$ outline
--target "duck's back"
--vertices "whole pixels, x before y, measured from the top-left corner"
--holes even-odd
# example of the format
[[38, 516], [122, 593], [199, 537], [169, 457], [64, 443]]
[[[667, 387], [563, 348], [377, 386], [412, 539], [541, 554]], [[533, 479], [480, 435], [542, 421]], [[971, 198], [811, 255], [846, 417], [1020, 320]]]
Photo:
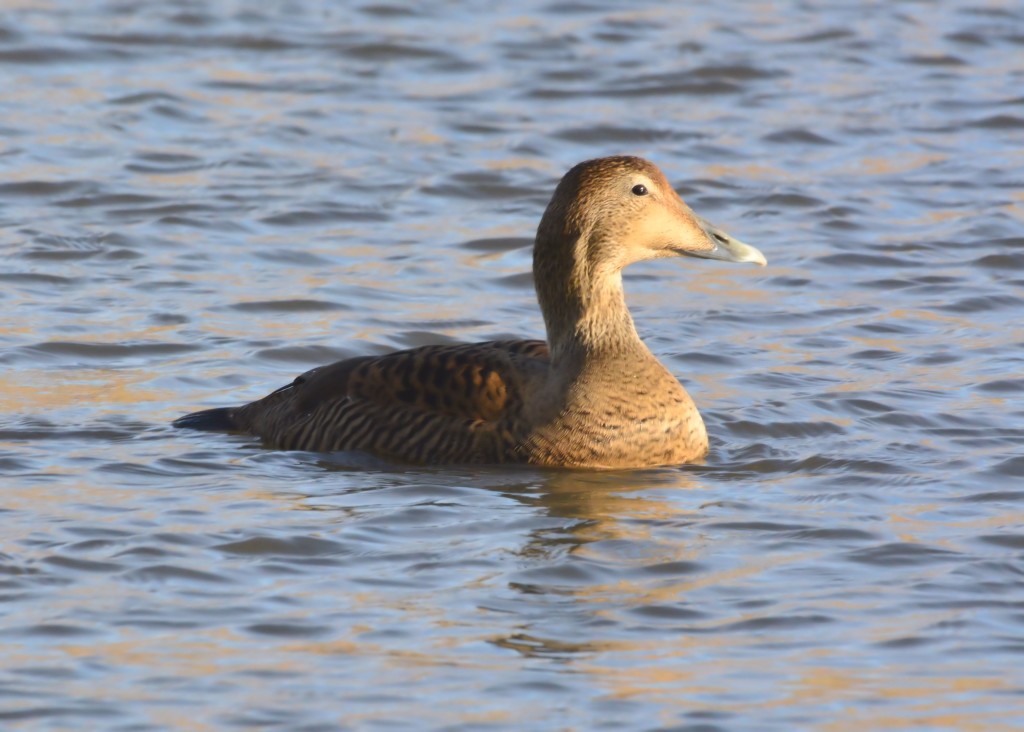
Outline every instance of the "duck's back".
[[544, 379], [548, 365], [548, 348], [544, 341], [526, 340], [447, 346], [425, 346], [384, 355], [352, 358], [311, 370], [264, 398], [238, 408], [208, 410], [185, 416], [176, 422], [179, 426], [242, 432], [258, 436], [269, 447], [317, 451], [358, 450], [397, 460], [421, 463], [495, 463], [523, 461], [516, 451], [523, 428], [523, 406]]

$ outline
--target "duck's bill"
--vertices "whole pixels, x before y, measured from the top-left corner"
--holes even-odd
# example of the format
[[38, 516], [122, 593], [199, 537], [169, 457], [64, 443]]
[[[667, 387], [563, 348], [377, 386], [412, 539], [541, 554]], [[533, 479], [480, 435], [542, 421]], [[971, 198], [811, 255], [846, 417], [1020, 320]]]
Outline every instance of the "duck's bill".
[[709, 259], [739, 263], [754, 263], [764, 267], [767, 263], [766, 258], [758, 249], [731, 236], [706, 220], [698, 216], [696, 220], [712, 244], [712, 248], [698, 251], [692, 250], [681, 252], [685, 255]]

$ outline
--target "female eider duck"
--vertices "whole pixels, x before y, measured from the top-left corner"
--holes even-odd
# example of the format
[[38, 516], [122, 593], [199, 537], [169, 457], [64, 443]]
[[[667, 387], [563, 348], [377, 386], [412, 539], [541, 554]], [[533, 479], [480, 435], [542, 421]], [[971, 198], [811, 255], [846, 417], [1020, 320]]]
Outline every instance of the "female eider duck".
[[727, 235], [689, 210], [656, 165], [637, 157], [618, 156], [587, 161], [574, 166], [559, 182], [536, 231], [532, 270], [548, 339], [492, 341], [474, 344], [418, 347], [381, 356], [356, 357], [311, 370], [264, 398], [241, 407], [210, 409], [176, 419], [175, 426], [256, 435], [269, 447], [311, 451], [362, 450], [388, 459], [425, 464], [513, 463], [582, 468], [635, 468], [679, 464], [702, 459], [709, 449], [704, 423], [688, 393], [639, 338], [624, 300], [621, 270], [633, 262], [676, 255], [766, 265], [762, 252]]

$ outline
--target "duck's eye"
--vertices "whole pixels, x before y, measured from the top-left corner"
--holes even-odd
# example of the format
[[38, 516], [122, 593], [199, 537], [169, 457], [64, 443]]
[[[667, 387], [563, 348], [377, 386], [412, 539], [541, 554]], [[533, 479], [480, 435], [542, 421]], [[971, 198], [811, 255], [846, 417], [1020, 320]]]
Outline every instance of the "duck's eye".
[[631, 190], [634, 195], [639, 196], [643, 196], [647, 195], [648, 191], [647, 187], [642, 184], [636, 184]]

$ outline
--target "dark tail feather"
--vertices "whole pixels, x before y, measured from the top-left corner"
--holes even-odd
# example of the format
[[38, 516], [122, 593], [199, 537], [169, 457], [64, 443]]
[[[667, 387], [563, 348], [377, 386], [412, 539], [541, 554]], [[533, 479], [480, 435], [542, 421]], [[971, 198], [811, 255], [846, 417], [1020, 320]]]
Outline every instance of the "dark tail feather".
[[235, 408], [215, 408], [192, 413], [176, 419], [171, 423], [176, 427], [207, 431], [233, 431], [237, 429], [234, 419]]

